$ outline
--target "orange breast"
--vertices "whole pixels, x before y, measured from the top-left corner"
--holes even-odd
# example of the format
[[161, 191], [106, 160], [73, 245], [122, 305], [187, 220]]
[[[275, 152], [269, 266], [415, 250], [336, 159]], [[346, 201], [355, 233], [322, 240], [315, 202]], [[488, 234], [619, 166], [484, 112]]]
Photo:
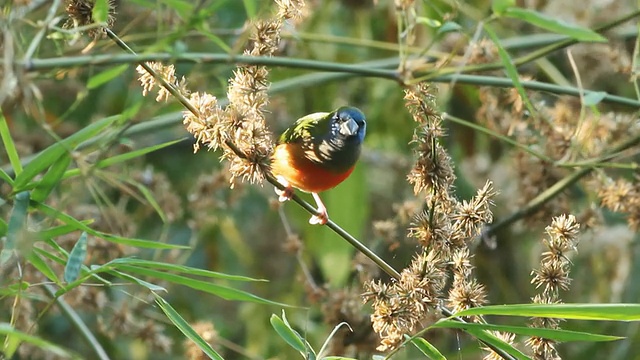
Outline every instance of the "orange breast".
[[295, 144], [279, 144], [275, 149], [272, 160], [271, 169], [274, 175], [283, 177], [294, 187], [304, 191], [318, 193], [333, 188], [343, 181], [350, 175], [354, 168], [352, 166], [348, 171], [341, 173], [337, 173], [321, 167], [305, 158], [297, 148]]

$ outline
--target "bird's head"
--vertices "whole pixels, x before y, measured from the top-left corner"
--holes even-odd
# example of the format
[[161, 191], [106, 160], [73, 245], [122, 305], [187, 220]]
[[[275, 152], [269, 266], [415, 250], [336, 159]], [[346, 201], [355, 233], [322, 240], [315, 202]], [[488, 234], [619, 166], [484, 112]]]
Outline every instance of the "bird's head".
[[364, 139], [366, 132], [366, 120], [364, 114], [358, 109], [354, 107], [345, 107], [341, 107], [331, 114], [331, 131], [333, 136], [345, 139], [357, 139], [357, 143], [361, 143]]

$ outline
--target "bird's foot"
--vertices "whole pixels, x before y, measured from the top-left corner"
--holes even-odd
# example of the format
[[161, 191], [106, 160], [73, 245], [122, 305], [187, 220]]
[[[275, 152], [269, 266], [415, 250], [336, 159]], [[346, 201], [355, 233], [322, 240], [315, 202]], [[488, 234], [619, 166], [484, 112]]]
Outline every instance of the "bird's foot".
[[318, 214], [314, 215], [310, 218], [309, 223], [313, 225], [325, 225], [328, 221], [328, 213], [326, 208], [322, 201], [317, 193], [312, 193], [313, 198], [316, 202], [318, 208], [317, 210]]
[[294, 190], [285, 178], [281, 176], [277, 176], [276, 178], [278, 182], [284, 186], [285, 186], [285, 189], [283, 190], [278, 189], [277, 187], [274, 189], [276, 194], [280, 197], [277, 199], [281, 202], [283, 202], [289, 200], [290, 200], [294, 193]]
[[310, 218], [309, 223], [312, 225], [325, 225], [328, 221], [328, 215], [325, 211], [324, 213], [316, 215], [314, 215]]

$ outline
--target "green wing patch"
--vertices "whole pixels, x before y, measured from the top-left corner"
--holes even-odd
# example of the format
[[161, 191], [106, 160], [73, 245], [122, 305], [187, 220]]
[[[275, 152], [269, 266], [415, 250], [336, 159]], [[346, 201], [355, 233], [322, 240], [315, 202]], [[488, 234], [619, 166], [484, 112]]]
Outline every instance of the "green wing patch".
[[330, 120], [330, 113], [326, 112], [320, 112], [316, 113], [310, 114], [299, 119], [281, 135], [278, 142], [281, 143], [290, 143], [297, 142], [302, 139], [310, 138], [322, 131], [326, 127], [322, 125]]

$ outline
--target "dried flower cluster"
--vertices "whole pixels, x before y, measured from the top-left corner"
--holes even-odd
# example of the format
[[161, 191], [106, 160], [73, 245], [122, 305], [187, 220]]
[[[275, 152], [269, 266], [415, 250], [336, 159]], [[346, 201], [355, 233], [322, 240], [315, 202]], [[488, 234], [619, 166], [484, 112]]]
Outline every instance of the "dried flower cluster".
[[[518, 180], [518, 192], [513, 196], [519, 200], [513, 203], [518, 207], [526, 203], [571, 173], [572, 169], [567, 166], [557, 166], [557, 164], [593, 161], [607, 154], [624, 139], [640, 134], [640, 127], [635, 114], [601, 113], [588, 108], [581, 109], [580, 102], [563, 96], [551, 104], [541, 100], [540, 95], [531, 94], [530, 98], [538, 111], [538, 115], [533, 117], [528, 114], [518, 93], [514, 90], [500, 90], [483, 88], [480, 92], [480, 98], [483, 105], [477, 112], [477, 118], [487, 127], [497, 132], [511, 137], [519, 143], [527, 146], [539, 156], [519, 150], [515, 157], [515, 172], [513, 178]], [[559, 211], [568, 212], [570, 205], [566, 194], [561, 194], [542, 206], [534, 216], [528, 217], [527, 221], [540, 221]], [[594, 186], [588, 186], [586, 190], [594, 188], [599, 189], [599, 196], [603, 201], [603, 206], [607, 207], [616, 196], [614, 189], [609, 186], [612, 181], [605, 176], [598, 176]], [[633, 225], [633, 209], [638, 207], [627, 200], [625, 209], [613, 210], [630, 214], [629, 221]], [[625, 195], [633, 195], [632, 191]], [[629, 200], [634, 197], [625, 197]]]
[[[265, 66], [251, 65], [241, 65], [234, 71], [234, 77], [230, 80], [228, 92], [229, 105], [223, 110], [217, 105], [215, 97], [208, 94], [195, 93], [191, 94], [190, 102], [194, 104], [199, 113], [184, 112], [184, 123], [188, 131], [192, 133], [199, 142], [193, 147], [196, 152], [199, 148], [199, 143], [205, 144], [211, 149], [223, 148], [223, 157], [230, 161], [231, 182], [237, 178], [254, 183], [262, 182], [273, 146], [271, 135], [267, 129], [264, 114], [264, 109], [268, 101], [267, 91], [269, 84], [267, 79], [268, 70]], [[274, 19], [256, 22], [251, 47], [243, 52], [246, 56], [268, 56], [277, 52], [282, 28], [285, 21], [299, 17], [304, 6], [303, 0], [277, 0], [278, 12]]]
[[602, 206], [612, 211], [626, 214], [629, 227], [634, 231], [640, 230], [640, 181], [632, 182], [626, 179], [620, 178], [615, 181], [606, 177], [600, 181], [598, 191], [598, 197], [600, 198]]
[[[75, 28], [94, 24], [93, 11], [95, 4], [95, 0], [67, 0], [66, 2], [65, 11], [69, 17], [63, 26], [66, 28]], [[116, 13], [115, 8], [116, 4], [115, 0], [108, 0], [108, 12], [106, 25], [110, 28], [112, 27], [115, 21], [115, 15]], [[98, 38], [104, 34], [103, 28], [95, 28], [91, 28], [86, 31], [87, 35], [91, 37]]]
[[[551, 225], [546, 227], [547, 238], [542, 241], [548, 249], [542, 255], [540, 268], [533, 271], [531, 283], [538, 289], [543, 290], [532, 299], [533, 303], [544, 304], [552, 304], [561, 302], [560, 295], [560, 290], [567, 291], [570, 285], [569, 270], [571, 263], [566, 254], [576, 249], [578, 232], [580, 227], [573, 215], [563, 215], [553, 218]], [[555, 342], [544, 338], [536, 337], [530, 337], [526, 343], [533, 351], [534, 359], [545, 360], [560, 359], [555, 346]], [[533, 318], [532, 327], [558, 329], [560, 319], [546, 318]]]
[[[215, 346], [219, 338], [218, 332], [215, 328], [213, 323], [205, 321], [200, 321], [193, 324], [193, 328], [199, 336], [200, 335], [209, 345]], [[209, 356], [202, 351], [196, 343], [186, 337], [183, 342], [183, 346], [185, 349], [185, 359], [194, 360], [204, 360], [209, 359]]]
[[[483, 226], [494, 219], [490, 210], [495, 193], [490, 181], [470, 200], [459, 201], [451, 194], [455, 176], [450, 158], [437, 139], [445, 135], [441, 116], [435, 109], [434, 96], [429, 85], [423, 83], [406, 90], [405, 99], [409, 110], [419, 126], [413, 141], [417, 144], [415, 152], [418, 158], [408, 177], [409, 182], [413, 184], [415, 194], [424, 197], [426, 210], [416, 216], [408, 233], [421, 245], [421, 249], [407, 268], [402, 271], [399, 281], [389, 284], [373, 281], [366, 284], [365, 300], [372, 302], [374, 312], [371, 316], [374, 330], [381, 336], [381, 345], [377, 348], [382, 351], [397, 347], [403, 340], [403, 336], [414, 331], [417, 325], [444, 301], [456, 311], [479, 306], [486, 302], [485, 288], [473, 278], [468, 246], [470, 241], [479, 235]], [[447, 294], [444, 290], [447, 282], [452, 277], [452, 285]]]

